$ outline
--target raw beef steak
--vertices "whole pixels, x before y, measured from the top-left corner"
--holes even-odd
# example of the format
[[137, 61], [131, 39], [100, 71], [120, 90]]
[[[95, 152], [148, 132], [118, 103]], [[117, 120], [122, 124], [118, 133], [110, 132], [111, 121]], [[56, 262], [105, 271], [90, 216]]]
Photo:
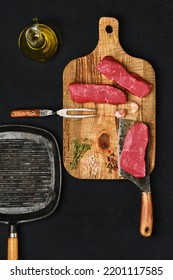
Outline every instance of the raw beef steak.
[[120, 104], [125, 104], [126, 102], [126, 96], [123, 91], [119, 89], [109, 85], [95, 84], [74, 83], [70, 83], [69, 86], [69, 90], [72, 100], [78, 103], [86, 103], [90, 102], [99, 103]]
[[141, 98], [149, 94], [150, 91], [152, 87], [152, 84], [140, 77], [138, 74], [134, 73], [130, 73], [118, 62], [112, 57], [110, 56], [106, 56], [98, 63], [97, 68], [105, 77], [112, 81], [113, 81], [126, 89], [131, 93]]
[[125, 171], [138, 178], [145, 177], [146, 173], [146, 168], [145, 159], [146, 149], [148, 141], [148, 126], [141, 122], [137, 122], [129, 129], [125, 138], [122, 151], [120, 158], [120, 167]]

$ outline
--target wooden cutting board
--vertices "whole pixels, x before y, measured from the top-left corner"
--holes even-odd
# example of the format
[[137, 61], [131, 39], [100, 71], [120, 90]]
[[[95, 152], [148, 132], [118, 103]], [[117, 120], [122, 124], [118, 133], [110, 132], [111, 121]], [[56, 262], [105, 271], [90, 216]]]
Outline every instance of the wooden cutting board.
[[[102, 58], [108, 55], [113, 57], [125, 66], [128, 71], [136, 73], [154, 85], [148, 96], [141, 99], [131, 94], [126, 91], [128, 101], [138, 102], [139, 108], [138, 113], [133, 113], [128, 109], [125, 118], [148, 123], [150, 127], [150, 150], [149, 154], [150, 172], [153, 170], [155, 162], [155, 152], [156, 122], [155, 117], [156, 103], [155, 90], [156, 92], [155, 73], [150, 63], [140, 58], [133, 57], [126, 53], [120, 45], [119, 38], [118, 22], [115, 18], [107, 17], [102, 17], [99, 21], [99, 40], [95, 49], [88, 55], [74, 59], [68, 63], [63, 72], [63, 108], [75, 107], [96, 108], [97, 112], [97, 117], [82, 119], [63, 119], [63, 159], [66, 170], [74, 177], [82, 179], [121, 179], [116, 168], [112, 170], [107, 167], [110, 159], [110, 154], [115, 167], [118, 160], [118, 122], [115, 118], [114, 114], [116, 110], [121, 108], [122, 105], [99, 104], [91, 103], [79, 104], [72, 101], [68, 89], [68, 85], [72, 82], [104, 84], [116, 85], [101, 74], [96, 70], [96, 66]], [[75, 138], [81, 143], [89, 143], [92, 147], [84, 154], [75, 170], [71, 170], [70, 163], [73, 157], [73, 146], [72, 142]]]

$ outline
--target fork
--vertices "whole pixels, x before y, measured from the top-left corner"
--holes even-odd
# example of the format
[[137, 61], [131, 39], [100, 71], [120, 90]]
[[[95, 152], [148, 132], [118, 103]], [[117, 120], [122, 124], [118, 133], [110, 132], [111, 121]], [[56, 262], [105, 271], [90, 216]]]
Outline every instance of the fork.
[[20, 109], [12, 110], [10, 114], [12, 118], [25, 117], [45, 117], [50, 116], [56, 114], [62, 117], [67, 118], [83, 118], [94, 117], [97, 115], [95, 114], [70, 114], [70, 112], [87, 112], [91, 113], [92, 112], [96, 112], [96, 110], [95, 109], [87, 108], [65, 108], [63, 109], [62, 109], [55, 111], [47, 109]]

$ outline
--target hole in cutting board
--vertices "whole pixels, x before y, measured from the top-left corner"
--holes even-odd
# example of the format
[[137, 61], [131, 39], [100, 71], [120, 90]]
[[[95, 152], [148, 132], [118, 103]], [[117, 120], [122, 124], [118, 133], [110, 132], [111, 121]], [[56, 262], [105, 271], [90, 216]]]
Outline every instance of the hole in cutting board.
[[105, 29], [107, 33], [112, 33], [113, 31], [113, 29], [111, 25], [107, 25]]

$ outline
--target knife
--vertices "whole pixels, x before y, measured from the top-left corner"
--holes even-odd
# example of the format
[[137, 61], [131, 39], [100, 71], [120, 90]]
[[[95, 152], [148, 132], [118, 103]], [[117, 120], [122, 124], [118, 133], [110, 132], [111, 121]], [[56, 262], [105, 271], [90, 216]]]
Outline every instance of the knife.
[[146, 176], [142, 178], [137, 178], [122, 169], [120, 165], [120, 158], [123, 147], [123, 144], [127, 133], [131, 126], [135, 124], [135, 121], [130, 120], [126, 119], [120, 119], [119, 123], [118, 140], [119, 141], [118, 146], [118, 165], [119, 175], [124, 177], [126, 179], [130, 180], [140, 188], [142, 192], [141, 206], [140, 227], [140, 234], [145, 237], [147, 237], [151, 236], [152, 232], [153, 224], [153, 213], [152, 200], [150, 183], [149, 168], [149, 159], [148, 155], [149, 149], [149, 143], [146, 150]]

